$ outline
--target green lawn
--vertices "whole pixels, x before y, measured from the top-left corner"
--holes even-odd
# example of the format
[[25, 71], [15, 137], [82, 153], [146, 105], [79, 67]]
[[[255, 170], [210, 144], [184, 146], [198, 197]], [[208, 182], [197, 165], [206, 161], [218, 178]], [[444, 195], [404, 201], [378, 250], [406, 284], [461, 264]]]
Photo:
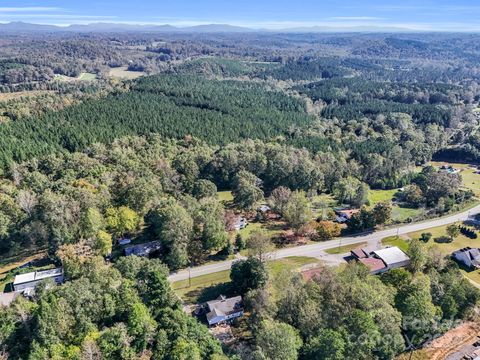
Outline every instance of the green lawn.
[[[200, 300], [204, 300], [207, 298], [215, 298], [225, 291], [232, 290], [228, 288], [230, 281], [230, 270], [223, 271], [197, 277], [191, 279], [189, 284], [189, 280], [184, 280], [172, 283], [172, 288], [181, 299], [187, 303], [196, 303]], [[283, 259], [275, 260], [269, 262], [268, 267], [271, 274], [272, 278], [283, 271], [293, 271], [298, 269], [305, 265], [310, 264], [319, 263], [319, 260], [311, 257], [288, 257]]]
[[425, 211], [422, 209], [405, 208], [403, 207], [397, 206], [393, 206], [392, 211], [392, 219], [395, 221], [404, 222], [408, 219], [414, 219], [418, 216], [423, 215], [421, 214]]
[[367, 245], [367, 243], [360, 243], [358, 244], [354, 244], [346, 245], [329, 249], [325, 250], [325, 252], [332, 255], [337, 254], [342, 254], [347, 253], [354, 249], [359, 247], [363, 247]]
[[420, 238], [421, 234], [428, 232], [432, 234], [432, 238], [428, 244], [433, 246], [433, 244], [437, 245], [440, 250], [443, 254], [447, 256], [456, 250], [467, 246], [474, 247], [480, 247], [480, 239], [470, 239], [465, 236], [461, 234], [450, 243], [446, 243], [438, 244], [433, 241], [434, 238], [447, 235], [446, 232], [447, 225], [438, 227], [420, 231], [407, 234], [411, 238]]
[[369, 190], [368, 200], [369, 200], [371, 206], [373, 206], [378, 203], [383, 202], [390, 202], [394, 196], [398, 191], [398, 189], [394, 189], [390, 190]]
[[408, 241], [400, 237], [396, 236], [392, 236], [390, 237], [389, 237], [382, 239], [382, 245], [385, 246], [396, 246], [400, 248], [401, 250], [406, 251], [408, 250]]
[[245, 228], [240, 230], [239, 232], [244, 240], [247, 240], [251, 233], [257, 230], [261, 230], [265, 232], [268, 236], [273, 237], [281, 233], [284, 227], [284, 223], [279, 222], [277, 223], [267, 223], [253, 222], [248, 224]]
[[[433, 242], [433, 238], [447, 235], [446, 234], [447, 225], [444, 226], [438, 227], [425, 230], [407, 234], [411, 238], [419, 238], [422, 233], [428, 232], [432, 234], [432, 238], [427, 245], [431, 246], [436, 245], [444, 255], [447, 256], [451, 255], [455, 251], [464, 247], [480, 247], [480, 239], [470, 239], [461, 234], [451, 243], [441, 244]], [[480, 287], [480, 270], [470, 271], [461, 270], [464, 275], [469, 279], [475, 283]]]
[[219, 191], [218, 193], [217, 191], [217, 196], [220, 201], [225, 202], [229, 202], [233, 201], [233, 196], [231, 191]]

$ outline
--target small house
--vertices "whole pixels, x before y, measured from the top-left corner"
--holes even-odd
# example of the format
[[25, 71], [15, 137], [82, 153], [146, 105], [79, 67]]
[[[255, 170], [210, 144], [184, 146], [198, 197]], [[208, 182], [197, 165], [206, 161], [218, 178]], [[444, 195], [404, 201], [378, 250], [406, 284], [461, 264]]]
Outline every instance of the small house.
[[235, 221], [234, 226], [235, 230], [239, 231], [240, 230], [245, 228], [248, 224], [247, 219], [243, 217], [239, 216]]
[[469, 268], [473, 269], [477, 269], [480, 268], [480, 249], [476, 248], [473, 248], [467, 247], [456, 251], [452, 254], [455, 260], [462, 263]]
[[54, 269], [39, 271], [32, 272], [15, 276], [13, 287], [15, 292], [30, 292], [35, 289], [39, 282], [46, 279], [53, 279], [55, 283], [59, 284], [63, 283], [64, 279], [63, 268], [56, 268]]
[[265, 205], [261, 205], [257, 210], [262, 213], [266, 213], [270, 211], [272, 209], [269, 206]]
[[344, 223], [348, 221], [352, 216], [360, 211], [359, 209], [336, 209], [335, 212], [336, 216], [337, 215], [335, 219], [337, 223]]
[[207, 321], [210, 327], [217, 324], [229, 322], [236, 318], [243, 316], [244, 312], [242, 304], [242, 297], [238, 296], [230, 298], [220, 295], [218, 299], [207, 302], [208, 310], [209, 311], [206, 315]]
[[158, 241], [153, 241], [147, 243], [126, 247], [124, 250], [124, 254], [125, 256], [129, 256], [134, 255], [142, 257], [148, 257], [161, 250], [162, 246], [160, 242]]

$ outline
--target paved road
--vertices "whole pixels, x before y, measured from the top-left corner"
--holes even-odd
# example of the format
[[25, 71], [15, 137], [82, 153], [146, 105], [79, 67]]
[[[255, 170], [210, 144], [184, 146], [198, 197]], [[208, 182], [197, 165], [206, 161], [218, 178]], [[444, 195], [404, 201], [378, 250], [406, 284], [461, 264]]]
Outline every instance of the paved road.
[[[382, 239], [386, 237], [405, 234], [444, 225], [467, 220], [469, 216], [475, 215], [480, 213], [480, 205], [478, 205], [468, 211], [461, 213], [427, 221], [405, 225], [398, 227], [355, 236], [338, 238], [337, 239], [310, 245], [306, 245], [278, 250], [270, 254], [271, 259], [279, 259], [294, 256], [306, 256], [328, 260], [325, 250], [341, 246], [355, 244], [366, 243], [370, 246], [374, 247], [378, 247]], [[172, 282], [189, 279], [189, 272], [191, 278], [196, 277], [229, 269], [236, 259], [196, 267], [171, 274], [168, 279]]]

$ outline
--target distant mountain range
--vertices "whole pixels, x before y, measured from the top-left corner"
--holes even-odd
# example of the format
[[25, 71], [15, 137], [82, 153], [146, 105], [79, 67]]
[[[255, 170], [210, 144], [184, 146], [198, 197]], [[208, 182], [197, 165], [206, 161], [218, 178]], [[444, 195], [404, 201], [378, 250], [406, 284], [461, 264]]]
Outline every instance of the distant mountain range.
[[93, 23], [84, 25], [76, 24], [65, 26], [60, 26], [28, 23], [22, 22], [12, 22], [8, 23], [0, 23], [0, 32], [99, 32], [161, 32], [202, 33], [241, 33], [264, 32], [289, 33], [317, 33], [328, 32], [332, 33], [337, 32], [415, 32], [406, 28], [364, 26], [348, 27], [333, 27], [321, 26], [279, 29], [275, 30], [267, 29], [255, 29], [224, 24], [216, 24], [200, 25], [188, 27], [178, 27], [170, 25], [141, 25], [117, 23]]

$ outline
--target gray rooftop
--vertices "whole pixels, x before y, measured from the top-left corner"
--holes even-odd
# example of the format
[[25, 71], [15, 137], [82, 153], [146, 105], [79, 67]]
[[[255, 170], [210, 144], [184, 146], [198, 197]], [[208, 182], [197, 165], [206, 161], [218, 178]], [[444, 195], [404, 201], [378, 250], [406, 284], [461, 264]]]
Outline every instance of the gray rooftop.
[[47, 270], [31, 272], [30, 273], [22, 274], [15, 276], [14, 283], [12, 284], [16, 285], [30, 282], [35, 281], [39, 281], [48, 278], [56, 277], [62, 275], [63, 273], [63, 269], [61, 268], [54, 268], [56, 269], [51, 269]]
[[409, 260], [409, 258], [402, 250], [397, 247], [390, 247], [385, 249], [377, 250], [373, 251], [374, 254], [388, 265], [400, 263]]
[[210, 311], [207, 315], [208, 321], [216, 316], [224, 316], [240, 311], [241, 307], [242, 297], [238, 296], [230, 298], [225, 298], [222, 294], [218, 299], [206, 302]]

